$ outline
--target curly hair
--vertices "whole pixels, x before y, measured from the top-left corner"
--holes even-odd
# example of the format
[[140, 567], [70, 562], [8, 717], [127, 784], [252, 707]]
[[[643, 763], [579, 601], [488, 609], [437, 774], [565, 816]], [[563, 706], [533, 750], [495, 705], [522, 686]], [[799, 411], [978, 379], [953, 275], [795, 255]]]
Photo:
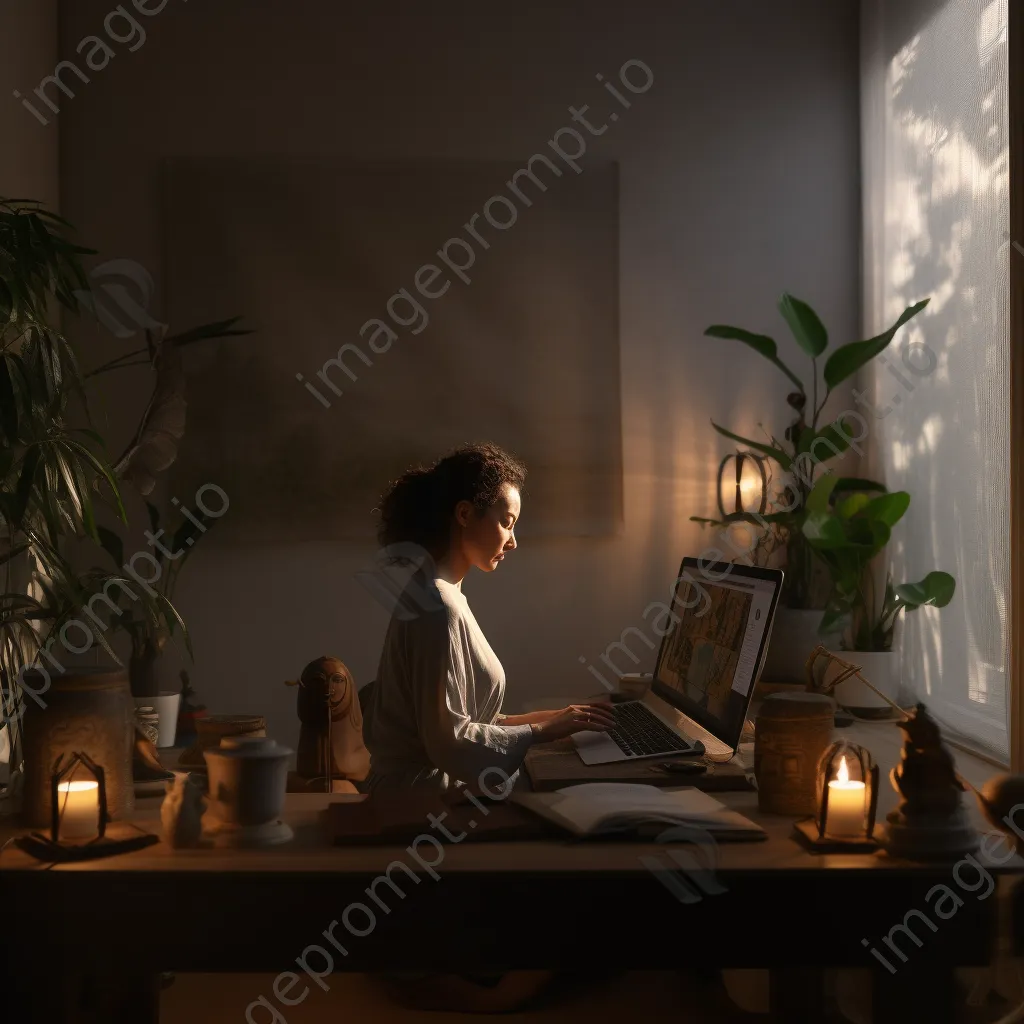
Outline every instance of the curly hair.
[[449, 548], [451, 523], [455, 506], [461, 501], [469, 501], [479, 513], [498, 502], [505, 484], [522, 490], [527, 468], [516, 457], [493, 443], [464, 445], [446, 454], [431, 466], [410, 469], [391, 484], [380, 503], [379, 543], [386, 548], [402, 544], [416, 545], [430, 553], [435, 560], [443, 557]]

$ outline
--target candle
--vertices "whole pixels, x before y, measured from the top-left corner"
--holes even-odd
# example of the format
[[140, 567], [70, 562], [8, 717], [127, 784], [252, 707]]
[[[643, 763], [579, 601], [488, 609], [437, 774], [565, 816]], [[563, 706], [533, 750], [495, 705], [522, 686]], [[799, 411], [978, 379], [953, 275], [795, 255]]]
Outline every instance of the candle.
[[57, 789], [58, 811], [60, 815], [59, 838], [94, 838], [98, 833], [99, 805], [99, 783], [93, 779], [58, 783]]
[[845, 755], [842, 756], [837, 774], [837, 778], [828, 782], [828, 795], [827, 818], [825, 831], [827, 835], [838, 836], [862, 836], [865, 830], [864, 819], [865, 785], [864, 781], [850, 781]]

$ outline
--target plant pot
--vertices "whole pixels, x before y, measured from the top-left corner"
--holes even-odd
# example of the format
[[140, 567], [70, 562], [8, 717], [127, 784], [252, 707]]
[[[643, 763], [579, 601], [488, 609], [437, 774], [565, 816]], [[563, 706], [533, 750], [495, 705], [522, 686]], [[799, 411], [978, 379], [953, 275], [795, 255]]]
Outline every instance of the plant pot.
[[806, 663], [814, 648], [820, 644], [832, 650], [839, 650], [840, 634], [819, 634], [817, 628], [824, 613], [820, 610], [792, 609], [779, 606], [774, 620], [764, 667], [760, 677], [766, 683], [782, 682], [806, 684]]
[[51, 675], [49, 687], [37, 672], [25, 671], [25, 678], [43, 703], [42, 707], [28, 695], [24, 696], [25, 713], [21, 724], [25, 770], [23, 800], [23, 814], [27, 824], [36, 827], [49, 826], [51, 813], [51, 775], [56, 760], [63, 754], [66, 762], [74, 752], [84, 753], [104, 769], [108, 812], [112, 819], [123, 819], [134, 811], [132, 760], [134, 732], [134, 711], [127, 674], [121, 669], [86, 668]]
[[[867, 680], [893, 701], [897, 703], [901, 682], [901, 660], [899, 652], [893, 651], [882, 652], [834, 651], [838, 656], [848, 663], [858, 666]], [[833, 693], [837, 703], [864, 717], [889, 718], [893, 708], [855, 676], [837, 685]], [[826, 685], [843, 671], [842, 667], [830, 662], [825, 674]]]

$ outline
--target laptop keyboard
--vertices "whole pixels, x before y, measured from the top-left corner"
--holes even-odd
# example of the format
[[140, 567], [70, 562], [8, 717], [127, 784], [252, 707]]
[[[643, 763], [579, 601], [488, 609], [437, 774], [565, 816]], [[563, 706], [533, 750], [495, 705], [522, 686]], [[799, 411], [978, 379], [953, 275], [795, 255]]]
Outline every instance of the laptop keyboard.
[[693, 744], [685, 741], [669, 729], [641, 703], [638, 701], [612, 705], [612, 712], [616, 724], [607, 734], [616, 742], [623, 752], [630, 756], [641, 756], [693, 750]]

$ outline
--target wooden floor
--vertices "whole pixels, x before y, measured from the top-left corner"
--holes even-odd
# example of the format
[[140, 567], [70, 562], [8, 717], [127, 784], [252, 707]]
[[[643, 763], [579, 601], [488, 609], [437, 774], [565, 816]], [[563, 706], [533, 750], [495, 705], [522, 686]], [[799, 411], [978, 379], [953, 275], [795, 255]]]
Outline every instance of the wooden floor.
[[[282, 1014], [275, 1019], [264, 1006], [253, 1007], [249, 1020], [254, 1024], [317, 1024], [321, 1022], [372, 1021], [376, 1024], [462, 1024], [483, 1015], [406, 1009], [391, 1000], [378, 980], [365, 974], [337, 974], [328, 979], [330, 990], [326, 992], [314, 987], [299, 1005], [285, 1009], [273, 998], [273, 974], [219, 975], [178, 975], [161, 996], [160, 1024], [223, 1024], [245, 1021], [247, 1008], [262, 995]], [[556, 982], [527, 1009], [499, 1015], [502, 1022], [530, 1024], [615, 1021], [684, 1020], [689, 1024], [744, 1024], [764, 1019], [732, 1007], [718, 982], [704, 981], [679, 972], [631, 972]]]

